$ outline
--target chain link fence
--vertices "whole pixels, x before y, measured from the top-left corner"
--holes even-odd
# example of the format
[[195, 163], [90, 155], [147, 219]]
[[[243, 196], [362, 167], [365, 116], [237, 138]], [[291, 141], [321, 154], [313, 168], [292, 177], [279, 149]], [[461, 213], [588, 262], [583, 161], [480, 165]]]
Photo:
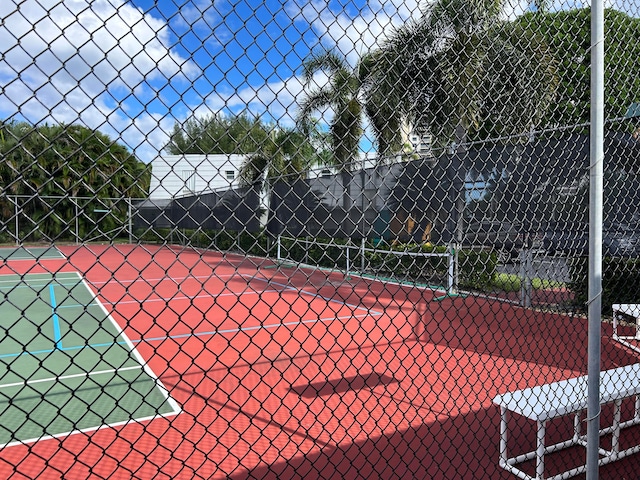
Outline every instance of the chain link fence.
[[[585, 477], [588, 349], [591, 42], [591, 10], [588, 4], [465, 0], [418, 2], [204, 2], [196, 0], [10, 0], [0, 3], [0, 452], [0, 476], [13, 479], [52, 478], [289, 478], [552, 479]], [[605, 92], [599, 470], [600, 478], [636, 478], [640, 461], [640, 25], [636, 3], [614, 2], [605, 11]]]

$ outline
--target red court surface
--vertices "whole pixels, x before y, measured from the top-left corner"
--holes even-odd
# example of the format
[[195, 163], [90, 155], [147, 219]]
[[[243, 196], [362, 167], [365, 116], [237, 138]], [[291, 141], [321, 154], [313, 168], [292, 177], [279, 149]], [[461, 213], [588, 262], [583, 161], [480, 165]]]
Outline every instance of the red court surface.
[[[59, 247], [67, 260], [42, 260], [37, 264], [11, 261], [0, 264], [0, 274], [69, 271], [79, 271], [183, 410], [178, 416], [2, 449], [0, 453], [0, 478], [335, 478], [516, 479], [498, 467], [499, 411], [491, 400], [499, 393], [585, 374], [587, 366], [587, 322], [583, 318], [526, 310], [508, 303], [471, 296], [433, 300], [443, 293], [352, 277], [346, 281], [341, 274], [278, 268], [266, 260], [156, 246], [101, 246]], [[639, 362], [636, 354], [611, 340], [610, 325], [603, 324], [602, 369]], [[621, 478], [618, 472], [638, 472], [640, 459], [635, 455], [600, 469], [601, 478]], [[584, 459], [583, 450], [573, 449], [546, 459], [550, 472]], [[515, 419], [521, 433], [509, 448], [530, 448], [535, 440], [534, 425]], [[562, 423], [549, 429], [550, 439], [564, 433], [568, 426]], [[640, 431], [630, 430], [637, 442]]]

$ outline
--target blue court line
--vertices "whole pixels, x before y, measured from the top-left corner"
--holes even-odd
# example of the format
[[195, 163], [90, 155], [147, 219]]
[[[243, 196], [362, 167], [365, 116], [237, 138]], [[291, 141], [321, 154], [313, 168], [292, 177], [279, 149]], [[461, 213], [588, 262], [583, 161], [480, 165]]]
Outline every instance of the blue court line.
[[60, 323], [59, 318], [57, 312], [57, 306], [53, 283], [49, 285], [50, 298], [52, 309], [53, 328], [54, 336], [54, 341], [57, 349], [63, 349], [62, 345]]
[[[222, 329], [202, 332], [198, 332], [136, 339], [130, 339], [131, 344], [135, 344], [145, 342], [153, 342], [177, 339], [183, 339], [191, 337], [211, 336], [249, 331], [254, 331], [262, 329], [271, 329], [283, 327], [289, 327], [306, 324], [325, 323], [338, 320], [342, 320], [369, 316], [372, 314], [365, 314], [361, 315], [350, 315], [313, 319], [295, 321], [245, 327], [241, 327], [230, 329]], [[67, 351], [78, 350], [86, 348], [107, 348], [116, 345], [128, 345], [124, 340], [118, 342], [98, 343], [85, 345], [58, 347], [57, 350]], [[55, 348], [46, 350], [29, 351], [6, 354], [0, 354], [0, 359], [5, 358], [13, 358], [25, 355], [49, 354], [55, 352]], [[372, 315], [382, 315], [377, 312]]]

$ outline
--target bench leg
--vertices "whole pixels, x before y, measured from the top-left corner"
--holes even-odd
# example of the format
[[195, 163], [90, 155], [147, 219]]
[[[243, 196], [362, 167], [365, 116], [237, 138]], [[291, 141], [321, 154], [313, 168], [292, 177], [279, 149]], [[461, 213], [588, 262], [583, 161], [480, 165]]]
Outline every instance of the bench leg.
[[502, 465], [507, 465], [508, 458], [507, 445], [507, 439], [508, 429], [507, 425], [508, 421], [508, 411], [505, 407], [501, 406], [500, 409], [501, 414], [500, 429], [500, 460]]
[[581, 411], [577, 411], [574, 417], [574, 433], [573, 440], [575, 443], [579, 443], [582, 432], [581, 421]]
[[619, 450], [620, 425], [621, 419], [621, 406], [622, 400], [621, 399], [614, 401], [614, 411], [613, 428], [612, 437], [611, 454], [615, 457], [617, 457]]
[[545, 447], [546, 425], [546, 421], [537, 421], [537, 433], [536, 466], [536, 479], [540, 480], [544, 480], [544, 461]]

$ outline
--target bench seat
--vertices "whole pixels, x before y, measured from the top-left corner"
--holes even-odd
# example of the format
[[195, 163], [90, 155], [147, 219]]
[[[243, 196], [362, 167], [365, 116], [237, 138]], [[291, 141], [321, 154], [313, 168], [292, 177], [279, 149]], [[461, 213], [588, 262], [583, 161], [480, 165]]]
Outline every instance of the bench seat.
[[[613, 338], [617, 341], [637, 352], [640, 352], [640, 304], [612, 304], [613, 316]], [[635, 326], [635, 331], [633, 335], [620, 335], [619, 332], [620, 321], [626, 317], [630, 317], [634, 319]]]
[[[587, 407], [587, 375], [549, 384], [541, 385], [499, 395], [494, 398], [493, 402], [500, 407], [501, 416], [500, 435], [500, 466], [526, 480], [544, 480], [544, 455], [568, 447], [578, 445], [586, 446], [586, 437], [581, 432], [581, 414]], [[640, 423], [640, 364], [636, 364], [600, 372], [600, 404], [614, 403], [614, 417], [612, 425], [601, 429], [600, 435], [612, 434], [611, 450], [600, 449], [600, 465], [605, 464], [623, 457], [640, 451], [640, 446], [619, 451], [619, 435], [621, 429]], [[536, 450], [512, 457], [508, 456], [507, 448], [508, 430], [508, 412], [512, 412], [537, 422], [537, 431]], [[571, 414], [575, 415], [573, 438], [549, 446], [545, 445], [546, 421]], [[621, 401], [631, 397], [636, 397], [633, 419], [621, 421]], [[546, 478], [550, 480], [558, 480], [583, 473], [586, 469], [586, 464], [568, 471]], [[536, 476], [532, 477], [518, 468], [518, 464], [536, 458]]]

